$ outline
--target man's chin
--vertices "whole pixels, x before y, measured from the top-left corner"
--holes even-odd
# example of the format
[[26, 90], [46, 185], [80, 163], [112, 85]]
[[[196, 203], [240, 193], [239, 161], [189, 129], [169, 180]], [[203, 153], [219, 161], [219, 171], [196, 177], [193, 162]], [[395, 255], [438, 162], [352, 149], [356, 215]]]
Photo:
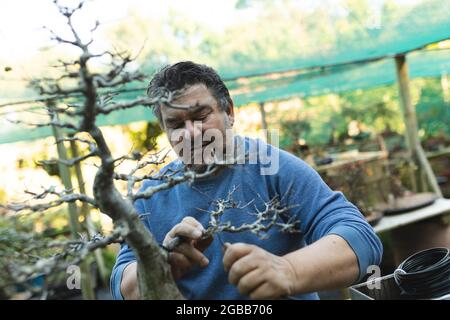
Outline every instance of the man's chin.
[[188, 168], [193, 171], [198, 173], [202, 173], [205, 172], [210, 165], [215, 164], [219, 165], [219, 163], [215, 160], [213, 156], [206, 158], [205, 160], [204, 158], [196, 159], [192, 158], [187, 161], [183, 161], [187, 168]]
[[186, 165], [189, 169], [197, 173], [203, 173], [207, 171], [208, 165], [206, 164], [188, 164], [190, 165]]

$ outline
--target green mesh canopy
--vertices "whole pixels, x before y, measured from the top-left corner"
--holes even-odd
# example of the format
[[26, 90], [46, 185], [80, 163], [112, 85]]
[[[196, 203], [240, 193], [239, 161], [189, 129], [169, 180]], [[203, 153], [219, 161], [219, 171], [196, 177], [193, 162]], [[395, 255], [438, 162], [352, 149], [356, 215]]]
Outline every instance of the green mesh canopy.
[[[310, 56], [303, 56], [300, 52], [295, 58], [270, 61], [261, 60], [256, 57], [249, 63], [230, 62], [226, 67], [218, 67], [219, 73], [226, 81], [237, 107], [253, 102], [273, 101], [295, 97], [304, 97], [362, 89], [391, 84], [396, 81], [395, 63], [393, 58], [397, 55], [406, 53], [411, 78], [424, 77], [438, 77], [445, 73], [450, 74], [450, 49], [434, 50], [420, 50], [431, 44], [450, 38], [450, 0], [432, 0], [421, 2], [399, 17], [387, 17], [382, 23], [382, 27], [373, 29], [365, 38], [341, 39], [333, 48], [318, 48], [317, 53]], [[51, 135], [51, 128], [33, 128], [9, 123], [4, 116], [0, 116], [0, 143], [8, 143], [45, 137]], [[100, 117], [98, 123], [102, 125], [112, 125], [125, 124], [142, 120], [149, 121], [155, 120], [149, 108], [139, 107], [112, 113], [105, 117]], [[145, 95], [145, 87], [135, 87], [129, 91], [118, 95], [115, 100], [125, 100]]]
[[[230, 63], [226, 68], [219, 69], [221, 75], [227, 79], [260, 75], [269, 73], [318, 67], [333, 66], [337, 64], [344, 64], [371, 61], [404, 53], [422, 48], [427, 45], [450, 38], [450, 0], [427, 0], [417, 4], [402, 16], [383, 17], [379, 28], [372, 28], [367, 35], [351, 39], [338, 39], [337, 44], [330, 48], [317, 48], [311, 56], [303, 56], [300, 51], [295, 59], [285, 59], [278, 61], [268, 60], [260, 60], [256, 56], [251, 63], [241, 64]], [[301, 41], [296, 38], [291, 41]]]
[[[337, 93], [350, 90], [363, 89], [384, 85], [391, 84], [396, 81], [396, 72], [394, 59], [385, 59], [371, 63], [357, 64], [348, 66], [328, 68], [324, 70], [314, 71], [273, 80], [258, 81], [255, 78], [254, 83], [246, 86], [236, 87], [236, 90], [245, 90], [249, 92], [234, 95], [233, 98], [236, 105], [243, 105], [253, 102], [260, 102], [287, 99], [293, 97], [300, 97], [315, 96], [330, 93]], [[450, 50], [440, 50], [438, 51], [420, 51], [412, 53], [407, 56], [407, 60], [409, 68], [410, 78], [439, 76], [444, 73], [450, 73]]]

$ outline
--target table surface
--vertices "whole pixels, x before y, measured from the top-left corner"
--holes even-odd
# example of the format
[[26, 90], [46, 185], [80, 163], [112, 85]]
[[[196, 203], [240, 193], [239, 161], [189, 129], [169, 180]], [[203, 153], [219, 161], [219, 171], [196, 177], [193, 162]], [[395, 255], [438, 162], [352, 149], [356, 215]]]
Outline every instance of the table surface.
[[418, 221], [437, 216], [442, 215], [446, 213], [450, 213], [450, 199], [439, 198], [431, 205], [412, 211], [406, 213], [383, 217], [380, 221], [374, 228], [375, 232], [380, 233], [413, 223]]

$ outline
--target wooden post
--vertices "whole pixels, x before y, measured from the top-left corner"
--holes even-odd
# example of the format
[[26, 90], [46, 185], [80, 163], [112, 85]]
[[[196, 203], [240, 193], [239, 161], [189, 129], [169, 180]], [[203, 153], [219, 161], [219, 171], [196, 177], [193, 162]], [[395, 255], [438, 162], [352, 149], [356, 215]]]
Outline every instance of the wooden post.
[[406, 129], [406, 138], [408, 150], [411, 157], [415, 159], [419, 167], [421, 167], [425, 172], [428, 182], [434, 193], [435, 193], [442, 198], [442, 193], [437, 183], [437, 181], [423, 149], [418, 138], [418, 127], [415, 109], [412, 105], [409, 84], [408, 68], [405, 55], [399, 55], [395, 57], [396, 64], [397, 78], [398, 81], [400, 97]]
[[[76, 203], [72, 202], [68, 203], [69, 221], [69, 225], [72, 237], [76, 238], [79, 236], [78, 234], [81, 230], [78, 219]], [[53, 126], [52, 127], [53, 134], [56, 141], [58, 155], [59, 159], [66, 160], [68, 158], [66, 149], [63, 142], [60, 141], [63, 137], [59, 127]], [[73, 188], [69, 168], [62, 163], [58, 162], [58, 166], [61, 179], [65, 188], [69, 193]]]
[[[96, 230], [91, 218], [87, 202], [83, 202], [81, 206], [80, 214], [84, 217], [85, 221], [86, 228], [90, 238], [91, 238], [96, 234]], [[103, 286], [107, 287], [107, 274], [105, 266], [103, 257], [100, 249], [94, 251], [94, 254], [99, 271], [100, 276]], [[86, 194], [86, 190], [81, 168], [80, 163], [75, 163], [75, 171], [78, 185], [80, 193]], [[75, 141], [71, 140], [70, 145], [72, 155], [73, 159], [79, 156], [77, 145]]]
[[444, 70], [441, 75], [441, 85], [443, 92], [443, 94], [444, 102], [448, 103], [450, 100], [449, 83], [447, 74]]
[[261, 117], [261, 121], [262, 129], [264, 130], [267, 144], [268, 143], [270, 143], [270, 139], [266, 117], [265, 104], [264, 102], [260, 102], [259, 105], [260, 113]]
[[[95, 293], [93, 288], [90, 270], [86, 261], [83, 261], [80, 266], [81, 272], [81, 289], [84, 300], [95, 300]], [[69, 223], [72, 236], [76, 240], [79, 236], [78, 232], [81, 230], [78, 219], [76, 203], [68, 203], [69, 219]], [[59, 160], [68, 160], [67, 150], [64, 145], [64, 142], [62, 141], [63, 135], [60, 128], [52, 125], [52, 130], [56, 141]], [[58, 166], [62, 182], [66, 190], [70, 192], [73, 188], [69, 168], [65, 165], [59, 162], [58, 161]], [[48, 105], [49, 110], [52, 110], [54, 102], [50, 101]], [[55, 113], [55, 117], [57, 118], [57, 114]]]

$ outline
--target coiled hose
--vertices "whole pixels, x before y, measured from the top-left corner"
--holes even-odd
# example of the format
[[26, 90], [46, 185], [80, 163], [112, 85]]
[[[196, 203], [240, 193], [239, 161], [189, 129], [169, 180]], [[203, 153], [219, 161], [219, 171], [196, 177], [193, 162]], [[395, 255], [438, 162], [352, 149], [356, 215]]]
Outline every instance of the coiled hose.
[[395, 282], [401, 290], [401, 295], [406, 298], [419, 299], [427, 299], [435, 298], [450, 294], [450, 248], [433, 248], [421, 251], [409, 257], [401, 263], [394, 273]]

